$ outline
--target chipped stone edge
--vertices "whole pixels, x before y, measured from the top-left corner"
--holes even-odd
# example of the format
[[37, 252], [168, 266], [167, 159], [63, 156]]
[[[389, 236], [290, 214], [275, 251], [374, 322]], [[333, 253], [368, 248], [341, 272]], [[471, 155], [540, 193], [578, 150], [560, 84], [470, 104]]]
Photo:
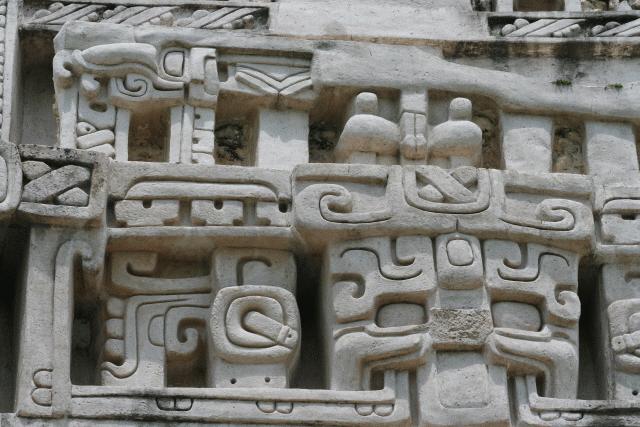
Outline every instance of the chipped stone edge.
[[20, 145], [18, 149], [22, 160], [35, 160], [54, 161], [79, 164], [91, 168], [91, 181], [89, 195], [89, 204], [85, 207], [66, 206], [27, 202], [21, 202], [17, 209], [18, 218], [30, 222], [35, 222], [55, 225], [79, 227], [85, 226], [92, 227], [101, 226], [104, 221], [104, 215], [106, 211], [108, 178], [110, 166], [108, 158], [100, 153], [84, 152], [80, 150], [75, 150], [40, 146], [36, 145]]

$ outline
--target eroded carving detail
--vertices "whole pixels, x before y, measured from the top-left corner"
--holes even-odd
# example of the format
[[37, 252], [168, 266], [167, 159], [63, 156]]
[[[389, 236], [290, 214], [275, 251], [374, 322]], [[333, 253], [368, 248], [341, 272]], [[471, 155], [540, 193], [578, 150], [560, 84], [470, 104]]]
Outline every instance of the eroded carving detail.
[[[353, 13], [358, 3], [265, 2], [244, 0], [197, 5], [70, 3], [37, 4], [29, 0], [0, 7], [0, 17], [27, 17], [6, 34], [9, 90], [24, 98], [3, 101], [3, 117], [23, 128], [5, 127], [2, 134], [19, 145], [0, 143], [0, 274], [17, 283], [0, 310], [0, 325], [5, 326], [6, 308], [15, 311], [16, 414], [2, 414], [9, 424], [40, 423], [164, 423], [256, 425], [406, 426], [637, 425], [640, 385], [639, 207], [637, 142], [638, 88], [633, 82], [613, 82], [627, 73], [621, 64], [594, 75], [608, 59], [624, 56], [632, 64], [637, 53], [621, 37], [637, 35], [637, 18], [627, 2], [609, 2], [609, 12], [581, 15], [576, 0], [535, 2], [528, 0], [473, 1], [474, 6], [499, 13], [475, 13], [468, 2], [433, 0], [420, 8], [369, 2], [366, 15]], [[40, 87], [32, 83], [50, 68], [25, 49], [55, 31], [53, 69], [57, 135], [29, 102]], [[559, 129], [576, 129], [569, 148], [554, 137]], [[216, 136], [232, 148], [223, 166]], [[42, 135], [54, 148], [21, 144]], [[15, 234], [29, 236], [11, 255]], [[584, 168], [558, 164], [573, 155]], [[476, 35], [451, 37], [444, 27]], [[575, 69], [574, 81], [555, 76]], [[578, 68], [563, 63], [569, 51]], [[561, 43], [547, 37], [582, 38]], [[25, 259], [23, 275], [14, 259]], [[378, 26], [379, 12], [390, 20]]]
[[323, 291], [330, 306], [325, 307], [330, 334], [326, 347], [331, 359], [331, 388], [337, 390], [370, 390], [371, 376], [375, 371], [391, 369], [401, 370], [424, 363], [425, 353], [429, 348], [430, 338], [424, 334], [430, 300], [436, 284], [431, 241], [427, 238], [415, 236], [393, 238], [374, 238], [333, 246], [327, 254], [329, 269]]
[[[522, 247], [513, 242], [489, 241], [485, 243], [485, 255], [487, 259], [487, 288], [493, 302], [510, 302], [511, 306], [499, 305], [494, 307], [494, 330], [489, 338], [487, 352], [494, 363], [506, 365], [509, 371], [520, 374], [542, 375], [544, 379], [544, 391], [546, 396], [571, 399], [576, 397], [578, 372], [577, 323], [580, 316], [580, 302], [577, 295], [578, 256], [532, 243]], [[525, 307], [523, 313], [529, 313], [521, 317], [508, 312]]]
[[[215, 357], [212, 383], [219, 387], [288, 387], [289, 377], [297, 359], [300, 343], [300, 322], [298, 308], [293, 294], [286, 290], [271, 286], [241, 286], [221, 289], [218, 293], [211, 309], [210, 329], [212, 334], [213, 352]], [[277, 412], [283, 412], [283, 407]]]
[[75, 21], [102, 22], [138, 26], [146, 25], [173, 26], [192, 28], [221, 29], [229, 30], [236, 29], [254, 29], [269, 11], [265, 7], [227, 7], [194, 9], [189, 7], [171, 6], [133, 6], [105, 4], [62, 3], [57, 1], [46, 8], [35, 11], [27, 22], [29, 26], [36, 27], [44, 26], [58, 28], [68, 22]]
[[108, 164], [105, 157], [100, 154], [77, 151], [70, 152], [66, 150], [32, 145], [21, 145], [19, 149], [22, 162], [22, 196], [18, 211], [20, 215], [32, 221], [40, 221], [63, 225], [74, 224], [99, 225], [106, 205]]
[[190, 49], [169, 47], [163, 50], [149, 44], [132, 42], [98, 45], [82, 50], [60, 50], [54, 59], [54, 79], [57, 89], [58, 110], [60, 117], [60, 146], [100, 152], [119, 160], [144, 160], [214, 164], [214, 117], [219, 87], [217, 74], [215, 49], [195, 47]]
[[640, 358], [637, 353], [637, 349], [640, 348], [639, 331], [638, 319], [640, 316], [640, 300], [635, 299], [617, 301], [611, 304], [607, 309], [611, 335], [611, 347], [615, 355], [616, 363], [619, 369], [631, 373], [640, 373]]
[[167, 385], [167, 363], [179, 363], [184, 372], [197, 353], [204, 350], [206, 339], [205, 326], [209, 307], [211, 303], [211, 283], [208, 275], [197, 277], [173, 278], [157, 277], [158, 255], [150, 252], [112, 254], [110, 296], [105, 305], [105, 340], [103, 354], [103, 360], [100, 369], [103, 385], [133, 386], [152, 385], [160, 387]]
[[483, 211], [488, 207], [491, 194], [488, 171], [469, 167], [463, 167], [448, 171], [435, 166], [421, 166], [414, 169], [410, 167], [405, 168], [403, 181], [407, 202], [412, 206], [426, 211], [442, 213], [474, 213]]

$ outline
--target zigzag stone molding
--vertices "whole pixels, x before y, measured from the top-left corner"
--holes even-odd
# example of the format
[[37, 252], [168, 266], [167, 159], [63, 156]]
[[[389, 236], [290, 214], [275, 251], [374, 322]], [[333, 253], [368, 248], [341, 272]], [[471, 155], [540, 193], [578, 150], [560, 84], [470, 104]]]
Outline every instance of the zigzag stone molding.
[[136, 26], [147, 25], [172, 26], [191, 28], [214, 29], [249, 29], [262, 28], [266, 25], [269, 8], [256, 3], [249, 3], [245, 6], [204, 5], [200, 7], [196, 6], [166, 5], [149, 4], [139, 5], [126, 5], [110, 3], [76, 3], [56, 2], [50, 4], [47, 8], [34, 10], [30, 15], [24, 17], [23, 25], [29, 28], [45, 28], [60, 29], [65, 23], [75, 21], [98, 22], [121, 24]]
[[630, 14], [626, 15], [621, 13], [609, 14], [604, 13], [593, 16], [579, 16], [575, 14], [566, 14], [568, 17], [557, 17], [557, 15], [545, 17], [544, 14], [538, 13], [534, 14], [519, 14], [510, 18], [503, 14], [489, 18], [489, 22], [495, 35], [509, 38], [530, 37], [578, 38], [591, 37], [623, 37], [628, 38], [640, 35], [640, 19], [637, 14]]

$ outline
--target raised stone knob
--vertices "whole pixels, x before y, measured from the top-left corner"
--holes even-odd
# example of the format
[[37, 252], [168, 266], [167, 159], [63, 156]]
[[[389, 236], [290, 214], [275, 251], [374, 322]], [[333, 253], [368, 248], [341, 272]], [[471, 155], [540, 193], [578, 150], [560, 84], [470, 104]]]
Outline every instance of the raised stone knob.
[[479, 166], [481, 161], [482, 139], [482, 131], [480, 127], [471, 121], [472, 113], [471, 101], [465, 98], [457, 98], [451, 101], [449, 109], [449, 120], [433, 128], [429, 140], [429, 156], [434, 159], [432, 163], [442, 167], [451, 168], [462, 166]]
[[358, 95], [355, 102], [355, 114], [348, 120], [337, 144], [335, 153], [337, 161], [352, 163], [379, 163], [376, 156], [396, 156], [401, 138], [400, 130], [397, 124], [378, 116], [378, 99], [376, 94], [366, 92]]

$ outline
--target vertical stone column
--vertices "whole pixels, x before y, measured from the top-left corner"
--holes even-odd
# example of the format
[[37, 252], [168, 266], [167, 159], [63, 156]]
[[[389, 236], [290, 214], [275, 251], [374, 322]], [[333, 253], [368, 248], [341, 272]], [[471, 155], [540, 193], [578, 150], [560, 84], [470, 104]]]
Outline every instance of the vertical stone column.
[[28, 269], [24, 279], [21, 301], [21, 332], [19, 338], [19, 355], [16, 397], [16, 411], [20, 416], [62, 417], [66, 412], [71, 399], [71, 343], [73, 320], [74, 283], [73, 279], [77, 259], [81, 257], [86, 261], [93, 255], [91, 247], [81, 238], [79, 239], [67, 230], [52, 228], [45, 226], [34, 226], [31, 231], [27, 265]]
[[262, 168], [286, 170], [291, 171], [296, 165], [309, 163], [309, 113], [317, 96], [312, 86], [311, 71], [311, 63], [308, 58], [283, 58], [276, 56], [256, 56], [247, 54], [234, 56], [229, 63], [229, 78], [219, 86], [223, 96], [234, 96], [233, 109], [238, 114], [254, 118], [254, 135], [252, 135], [253, 165]]
[[431, 331], [434, 351], [425, 366], [419, 368], [417, 377], [420, 406], [420, 425], [437, 425], [441, 426], [476, 425], [509, 426], [509, 417], [506, 369], [501, 366], [488, 365], [482, 352], [486, 338], [492, 330], [490, 304], [484, 285], [484, 263], [479, 240], [472, 236], [456, 233], [439, 236], [436, 240], [436, 266], [438, 281], [436, 308], [431, 308]]
[[51, 333], [51, 326], [53, 319], [52, 305], [55, 268], [55, 257], [62, 238], [59, 233], [53, 233], [44, 227], [34, 227], [31, 231], [26, 274], [22, 286], [21, 304], [19, 348], [20, 359], [18, 363], [18, 369], [16, 389], [16, 408], [18, 414], [29, 416], [50, 416], [53, 412], [52, 372], [55, 366], [52, 358], [54, 339]]
[[400, 144], [400, 164], [425, 164], [427, 155], [427, 144], [426, 137], [428, 102], [428, 97], [425, 89], [418, 89], [416, 90], [405, 90], [401, 92], [400, 101], [400, 118], [399, 123], [402, 140]]

